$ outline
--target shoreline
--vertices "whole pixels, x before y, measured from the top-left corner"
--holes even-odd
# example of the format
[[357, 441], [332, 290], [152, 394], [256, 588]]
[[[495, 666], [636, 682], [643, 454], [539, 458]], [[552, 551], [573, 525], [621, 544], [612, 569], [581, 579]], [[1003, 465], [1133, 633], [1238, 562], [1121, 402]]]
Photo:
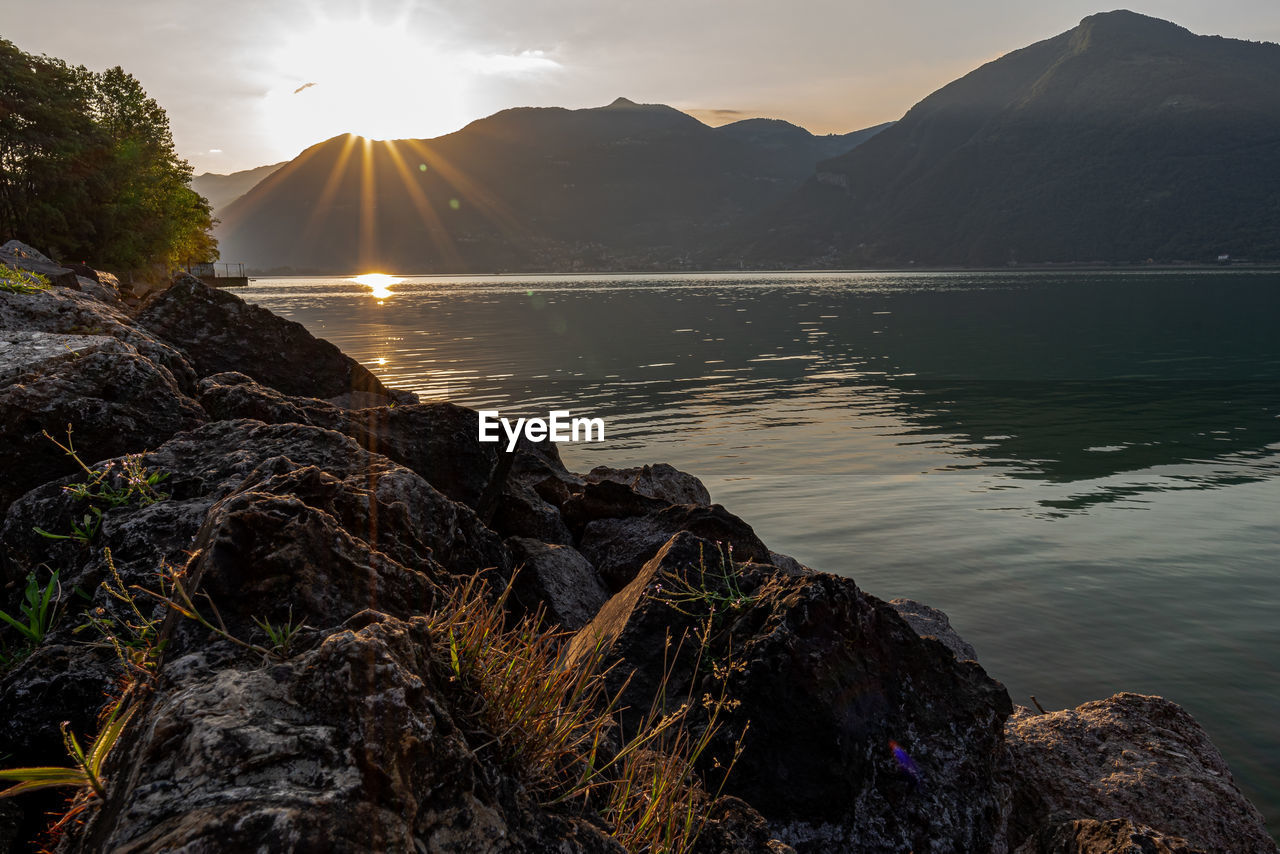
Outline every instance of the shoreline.
[[[744, 748], [727, 791], [739, 798], [730, 812], [704, 815], [711, 852], [900, 850], [932, 840], [945, 851], [1046, 852], [1079, 829], [1167, 841], [1182, 835], [1207, 848], [1265, 851], [1265, 830], [1202, 729], [1174, 703], [1133, 693], [1044, 715], [1018, 709], [950, 632], [944, 613], [910, 602], [915, 618], [859, 589], [852, 580], [816, 572], [768, 549], [748, 524], [711, 500], [698, 478], [664, 465], [571, 473], [549, 446], [523, 442], [510, 454], [476, 443], [475, 412], [389, 390], [364, 368], [299, 325], [184, 278], [129, 314], [106, 285], [0, 297], [2, 330], [61, 344], [96, 328], [77, 356], [35, 354], [0, 392], [7, 411], [28, 413], [53, 431], [80, 411], [76, 437], [96, 462], [110, 446], [165, 474], [166, 499], [106, 509], [99, 529], [82, 544], [32, 534], [33, 523], [62, 532], [82, 509], [62, 488], [76, 468], [24, 424], [10, 426], [8, 468], [23, 479], [3, 495], [7, 583], [39, 563], [67, 567], [64, 584], [82, 584], [101, 608], [119, 608], [99, 583], [117, 572], [130, 584], [149, 584], [159, 561], [173, 562], [217, 602], [229, 634], [255, 638], [255, 619], [306, 621], [305, 644], [270, 666], [186, 620], [172, 621], [168, 649], [139, 694], [138, 719], [117, 751], [107, 809], [94, 813], [69, 850], [133, 844], [197, 845], [219, 839], [252, 848], [255, 822], [272, 815], [301, 839], [378, 839], [391, 851], [436, 832], [480, 845], [495, 832], [529, 845], [549, 833], [576, 851], [608, 851], [606, 830], [587, 813], [545, 808], [522, 798], [520, 773], [489, 752], [495, 733], [473, 735], [467, 695], [438, 668], [427, 615], [438, 613], [438, 593], [477, 573], [502, 585], [523, 565], [510, 618], [541, 609], [574, 633], [569, 656], [600, 642], [632, 677], [617, 688], [643, 709], [670, 677], [662, 637], [681, 626], [716, 655], [743, 659], [722, 684], [735, 703], [719, 749]], [[0, 678], [0, 691], [15, 713], [0, 747], [18, 762], [48, 761], [59, 745], [49, 706], [88, 731], [102, 692], [57, 688], [55, 664], [96, 687], [117, 678], [107, 663], [55, 625], [49, 641]], [[676, 655], [675, 673], [690, 692], [717, 685], [698, 663]], [[732, 543], [733, 560], [709, 575], [706, 557]], [[1135, 775], [1121, 792], [1107, 790], [1116, 762]], [[731, 623], [697, 610], [708, 602], [727, 603]], [[675, 609], [663, 584], [695, 594]], [[108, 400], [108, 409], [86, 421], [88, 400]], [[39, 708], [17, 700], [43, 684]], [[366, 775], [392, 775], [390, 789]]]

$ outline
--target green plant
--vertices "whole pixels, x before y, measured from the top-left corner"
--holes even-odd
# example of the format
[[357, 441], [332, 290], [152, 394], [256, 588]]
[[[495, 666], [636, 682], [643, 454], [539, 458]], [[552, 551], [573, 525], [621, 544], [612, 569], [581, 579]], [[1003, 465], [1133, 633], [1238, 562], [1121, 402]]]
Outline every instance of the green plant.
[[[193, 594], [186, 589], [185, 571], [165, 565], [159, 573], [160, 590], [156, 591], [132, 584], [130, 589], [159, 600], [169, 609], [193, 621], [226, 640], [247, 650], [258, 653], [267, 658], [282, 660], [288, 657], [295, 635], [304, 628], [305, 624], [294, 624], [291, 609], [288, 622], [282, 626], [273, 626], [269, 629], [255, 617], [255, 622], [266, 630], [274, 645], [271, 649], [238, 638], [228, 630], [212, 598], [206, 593]], [[203, 598], [213, 615], [212, 620], [203, 613], [195, 600]], [[188, 565], [200, 555], [198, 551], [191, 554]]]
[[0, 792], [0, 798], [10, 797], [27, 792], [48, 788], [70, 786], [80, 789], [70, 809], [54, 827], [60, 826], [88, 806], [93, 797], [104, 801], [108, 793], [103, 778], [103, 765], [137, 709], [136, 704], [123, 711], [124, 699], [111, 705], [105, 720], [87, 750], [83, 749], [66, 721], [62, 725], [64, 743], [69, 756], [73, 761], [74, 767], [29, 767], [0, 770], [0, 780], [17, 781], [15, 785]]
[[263, 618], [253, 617], [254, 623], [260, 627], [267, 635], [272, 644], [271, 652], [280, 658], [285, 658], [289, 657], [295, 637], [298, 633], [308, 626], [303, 622], [295, 622], [292, 613], [292, 606], [290, 606], [288, 617], [284, 623], [275, 624]]
[[36, 572], [28, 573], [24, 595], [24, 600], [19, 609], [23, 619], [20, 620], [1, 610], [0, 619], [19, 631], [32, 646], [40, 645], [56, 618], [61, 597], [61, 590], [58, 579], [60, 574], [54, 570], [47, 584], [40, 585]]
[[0, 291], [21, 294], [33, 294], [49, 288], [49, 280], [43, 274], [10, 267], [0, 264]]
[[163, 618], [151, 616], [143, 612], [128, 586], [122, 580], [115, 565], [110, 549], [104, 549], [104, 556], [112, 579], [103, 581], [99, 586], [111, 597], [124, 605], [126, 610], [123, 616], [109, 614], [105, 608], [99, 607], [88, 613], [85, 623], [73, 630], [74, 635], [91, 628], [97, 632], [101, 643], [112, 648], [125, 670], [127, 679], [133, 682], [147, 680], [154, 674], [165, 645], [160, 637]]
[[74, 461], [84, 474], [85, 480], [62, 487], [65, 493], [75, 499], [87, 502], [88, 506], [80, 521], [71, 523], [71, 532], [67, 534], [54, 533], [38, 526], [33, 527], [36, 533], [50, 539], [73, 540], [85, 545], [92, 543], [100, 532], [104, 511], [132, 503], [142, 507], [167, 499], [169, 494], [159, 491], [158, 487], [169, 475], [165, 472], [148, 470], [142, 464], [141, 454], [127, 455], [119, 460], [108, 461], [102, 469], [93, 469], [81, 459], [73, 444], [72, 427], [69, 423], [66, 428], [67, 440], [64, 445], [45, 430], [42, 434]]

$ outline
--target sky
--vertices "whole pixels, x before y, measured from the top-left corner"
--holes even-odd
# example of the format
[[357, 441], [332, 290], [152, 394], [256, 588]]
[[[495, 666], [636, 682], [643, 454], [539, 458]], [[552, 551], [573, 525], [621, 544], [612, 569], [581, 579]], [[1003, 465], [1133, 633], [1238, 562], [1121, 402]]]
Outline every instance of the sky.
[[177, 149], [199, 171], [226, 173], [290, 159], [315, 142], [349, 132], [380, 139], [435, 137], [509, 106], [594, 107], [623, 96], [637, 102], [670, 104], [714, 125], [756, 116], [787, 119], [816, 133], [847, 132], [898, 118], [927, 94], [989, 60], [1069, 29], [1088, 14], [1120, 7], [1173, 21], [1198, 33], [1280, 43], [1280, 19], [1273, 0], [1137, 0], [1125, 7], [1096, 5], [1098, 0], [548, 0], [62, 0], [0, 0], [1, 35], [28, 52], [49, 54], [97, 70], [121, 64], [168, 112]]

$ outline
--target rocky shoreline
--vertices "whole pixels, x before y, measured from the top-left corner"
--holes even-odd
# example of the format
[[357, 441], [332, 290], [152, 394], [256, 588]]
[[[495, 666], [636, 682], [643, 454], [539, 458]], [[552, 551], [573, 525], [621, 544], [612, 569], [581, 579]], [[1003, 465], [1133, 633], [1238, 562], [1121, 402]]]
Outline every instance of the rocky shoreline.
[[[0, 627], [9, 664], [0, 666], [0, 768], [66, 764], [62, 722], [81, 735], [100, 731], [104, 707], [132, 715], [102, 766], [104, 789], [44, 844], [60, 852], [247, 851], [621, 852], [620, 831], [590, 799], [550, 799], [525, 766], [495, 750], [514, 736], [478, 725], [476, 693], [448, 654], [458, 643], [433, 615], [473, 578], [484, 578], [512, 625], [535, 613], [563, 630], [560, 667], [614, 665], [602, 674], [621, 733], [639, 730], [653, 708], [707, 744], [698, 765], [710, 788], [736, 754], [721, 797], [699, 799], [697, 852], [986, 852], [1028, 854], [1278, 851], [1204, 730], [1175, 703], [1130, 693], [1047, 714], [1016, 707], [938, 610], [909, 601], [882, 602], [846, 578], [814, 571], [768, 549], [747, 523], [713, 502], [697, 478], [664, 465], [570, 473], [550, 444], [523, 443], [512, 454], [476, 440], [476, 412], [387, 388], [365, 368], [299, 326], [187, 276], [139, 302], [108, 274], [60, 268], [13, 242], [0, 250], [0, 263], [49, 275], [49, 287], [0, 294], [0, 609], [17, 616], [30, 575], [42, 582], [58, 571], [57, 617], [37, 644]], [[0, 852], [28, 850], [66, 805], [67, 790], [46, 790], [0, 801]], [[175, 580], [217, 619], [206, 626], [173, 608]], [[71, 489], [103, 471], [110, 501]]]

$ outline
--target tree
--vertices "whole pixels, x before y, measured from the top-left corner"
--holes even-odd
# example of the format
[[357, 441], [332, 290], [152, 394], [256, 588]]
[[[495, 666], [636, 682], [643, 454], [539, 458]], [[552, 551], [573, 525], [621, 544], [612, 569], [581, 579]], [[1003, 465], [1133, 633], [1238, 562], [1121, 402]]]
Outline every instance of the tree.
[[0, 38], [0, 237], [14, 237], [45, 249], [50, 254], [121, 270], [215, 260], [218, 252], [211, 231], [214, 224], [208, 202], [188, 187], [192, 169], [175, 151], [166, 113], [133, 76], [116, 66], [98, 75], [53, 58], [32, 56]]

